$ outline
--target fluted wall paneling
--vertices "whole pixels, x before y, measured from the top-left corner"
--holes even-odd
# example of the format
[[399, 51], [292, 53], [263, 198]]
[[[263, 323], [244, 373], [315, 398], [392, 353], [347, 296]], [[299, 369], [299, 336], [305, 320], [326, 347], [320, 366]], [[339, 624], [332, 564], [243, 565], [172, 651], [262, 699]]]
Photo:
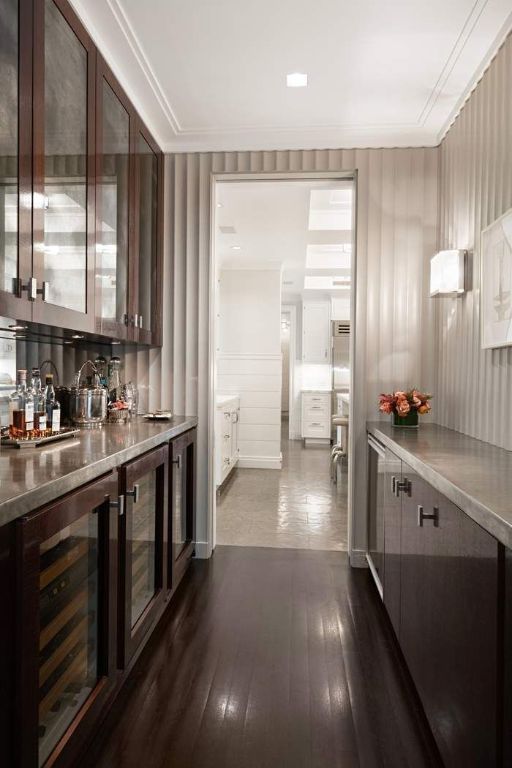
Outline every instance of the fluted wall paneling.
[[164, 346], [161, 355], [161, 379], [172, 380], [172, 404], [175, 412], [197, 414], [199, 418], [198, 453], [198, 541], [207, 541], [208, 488], [209, 288], [211, 173], [252, 173], [357, 172], [357, 262], [355, 391], [354, 524], [352, 535], [354, 548], [362, 551], [366, 545], [366, 418], [377, 418], [376, 403], [378, 394], [382, 389], [411, 385], [430, 387], [435, 366], [432, 333], [432, 304], [426, 299], [428, 260], [436, 245], [438, 169], [436, 148], [421, 149], [345, 150], [198, 153], [169, 155], [166, 159], [168, 238], [172, 266], [173, 298], [172, 327], [164, 326]]
[[512, 386], [512, 347], [482, 351], [480, 329], [480, 232], [512, 206], [512, 40], [509, 35], [440, 146], [440, 180], [439, 243], [442, 248], [467, 248], [470, 254], [469, 289], [462, 299], [444, 299], [436, 301], [437, 315], [438, 378], [436, 384], [436, 419], [444, 425], [512, 451], [512, 410], [509, 403]]

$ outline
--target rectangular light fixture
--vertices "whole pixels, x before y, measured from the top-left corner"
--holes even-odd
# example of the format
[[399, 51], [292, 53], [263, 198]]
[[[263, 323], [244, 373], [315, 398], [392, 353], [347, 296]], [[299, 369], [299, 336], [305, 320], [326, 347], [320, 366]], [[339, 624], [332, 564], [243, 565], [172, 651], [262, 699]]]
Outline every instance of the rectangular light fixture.
[[458, 249], [440, 251], [433, 256], [430, 261], [430, 297], [457, 297], [462, 295], [465, 291], [465, 273], [466, 259], [467, 251]]
[[286, 76], [287, 87], [294, 88], [302, 87], [306, 87], [308, 83], [308, 78], [307, 74], [303, 73], [295, 72], [296, 73], [291, 73]]

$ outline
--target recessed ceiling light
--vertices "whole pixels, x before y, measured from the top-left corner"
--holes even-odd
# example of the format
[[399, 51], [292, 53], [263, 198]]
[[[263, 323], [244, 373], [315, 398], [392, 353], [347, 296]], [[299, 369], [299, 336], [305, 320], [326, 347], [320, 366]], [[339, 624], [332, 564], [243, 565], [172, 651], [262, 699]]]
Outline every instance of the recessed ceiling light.
[[216, 205], [217, 208], [222, 208], [223, 206], [223, 204], [219, 202]]
[[10, 329], [14, 331], [23, 331], [27, 330], [27, 326], [15, 324], [13, 324], [8, 326], [9, 328]]
[[286, 76], [287, 87], [293, 88], [304, 87], [308, 86], [308, 75], [304, 73], [294, 72], [296, 73], [291, 73]]
[[230, 249], [235, 250], [241, 250], [241, 246], [237, 245], [234, 245], [230, 247], [232, 248]]

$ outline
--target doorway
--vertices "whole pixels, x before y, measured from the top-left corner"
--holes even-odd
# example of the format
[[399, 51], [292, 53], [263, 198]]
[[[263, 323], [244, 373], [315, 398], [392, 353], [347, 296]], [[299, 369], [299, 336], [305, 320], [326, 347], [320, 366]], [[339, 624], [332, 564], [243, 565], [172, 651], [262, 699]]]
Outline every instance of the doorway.
[[[215, 471], [212, 517], [216, 544], [347, 550], [349, 541], [348, 478], [349, 455], [344, 455], [336, 468], [336, 484], [331, 479], [331, 450], [338, 437], [332, 421], [337, 405], [333, 371], [333, 323], [341, 306], [350, 313], [354, 248], [354, 181], [345, 176], [335, 179], [303, 178], [214, 180], [212, 273], [213, 277], [214, 318], [211, 403], [215, 418], [213, 449]], [[350, 326], [350, 314], [342, 319]], [[309, 425], [314, 435], [306, 433]]]

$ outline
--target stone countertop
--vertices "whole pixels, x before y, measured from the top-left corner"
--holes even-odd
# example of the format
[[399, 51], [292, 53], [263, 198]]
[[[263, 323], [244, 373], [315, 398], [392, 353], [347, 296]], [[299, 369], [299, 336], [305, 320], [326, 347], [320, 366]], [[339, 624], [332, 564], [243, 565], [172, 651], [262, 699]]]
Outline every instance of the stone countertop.
[[40, 447], [19, 449], [0, 446], [0, 527], [61, 496], [155, 447], [174, 438], [197, 425], [197, 417], [175, 416], [170, 420], [165, 422], [147, 421], [139, 417], [130, 423], [121, 425], [104, 425], [101, 429], [81, 430], [77, 437]]
[[471, 518], [507, 547], [512, 549], [512, 452], [435, 424], [420, 424], [419, 429], [394, 428], [387, 422], [369, 422], [366, 427], [370, 433], [397, 456], [406, 462], [437, 490], [464, 511]]

